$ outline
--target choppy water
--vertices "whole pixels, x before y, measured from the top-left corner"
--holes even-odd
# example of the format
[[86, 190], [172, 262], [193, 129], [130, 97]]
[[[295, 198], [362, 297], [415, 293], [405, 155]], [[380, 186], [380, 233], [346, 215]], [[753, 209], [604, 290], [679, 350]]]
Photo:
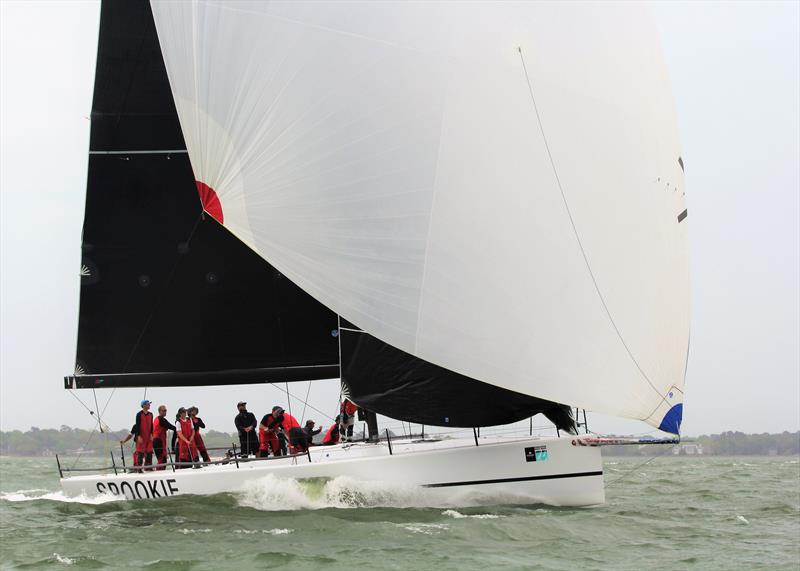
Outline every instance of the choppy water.
[[714, 569], [800, 569], [800, 464], [797, 458], [690, 458], [662, 457], [644, 465], [641, 458], [606, 458], [607, 506], [587, 509], [555, 508], [546, 506], [424, 507], [426, 497], [412, 488], [391, 487], [339, 479], [324, 483], [263, 482], [242, 492], [208, 497], [174, 497], [157, 501], [79, 500], [65, 498], [59, 490], [53, 459], [0, 458], [0, 569], [165, 569], [174, 570], [311, 569], [461, 570], [480, 569], [629, 569], [633, 570]]

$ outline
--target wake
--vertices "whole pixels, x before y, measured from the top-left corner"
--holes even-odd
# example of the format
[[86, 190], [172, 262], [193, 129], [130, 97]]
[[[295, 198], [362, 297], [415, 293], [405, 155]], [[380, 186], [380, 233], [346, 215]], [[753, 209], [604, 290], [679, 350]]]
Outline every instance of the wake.
[[109, 494], [96, 495], [91, 497], [84, 494], [73, 496], [68, 496], [62, 491], [53, 491], [45, 489], [29, 489], [27, 490], [20, 490], [13, 492], [6, 492], [0, 493], [0, 501], [17, 502], [47, 501], [67, 503], [76, 503], [92, 505], [97, 505], [117, 501], [124, 501], [124, 497], [116, 496]]
[[[432, 488], [375, 481], [363, 481], [347, 476], [341, 476], [330, 479], [318, 479], [300, 480], [279, 478], [271, 474], [259, 479], [247, 482], [236, 495], [238, 505], [264, 511], [279, 511], [370, 508], [449, 508], [509, 504], [521, 504], [538, 503], [536, 498], [508, 494], [500, 491], [486, 492], [465, 491], [452, 489]], [[454, 510], [444, 514], [454, 518], [467, 517]]]

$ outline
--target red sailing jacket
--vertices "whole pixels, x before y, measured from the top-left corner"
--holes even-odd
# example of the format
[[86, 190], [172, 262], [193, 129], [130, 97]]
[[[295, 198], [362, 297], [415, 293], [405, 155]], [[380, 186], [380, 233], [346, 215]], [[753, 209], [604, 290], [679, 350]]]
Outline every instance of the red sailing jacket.
[[336, 444], [339, 439], [339, 426], [334, 423], [328, 430], [324, 436], [322, 442], [323, 445], [332, 444]]
[[353, 417], [358, 410], [358, 406], [348, 399], [345, 399], [342, 403], [340, 408], [340, 412], [349, 416]]
[[159, 419], [163, 417], [155, 417], [153, 420], [153, 436], [154, 440], [156, 439], [160, 440], [165, 441], [166, 437], [166, 428], [162, 426], [161, 420]]
[[[177, 426], [184, 438], [190, 440], [194, 431], [193, 423], [192, 423], [191, 419], [187, 418], [185, 419], [178, 419]], [[180, 445], [182, 447], [187, 446], [183, 441], [179, 439]]]
[[152, 442], [151, 438], [153, 427], [153, 414], [140, 409], [136, 416], [134, 427], [134, 431], [136, 447], [136, 452], [152, 452]]
[[290, 414], [284, 413], [283, 416], [283, 420], [281, 424], [285, 433], [288, 434], [291, 428], [301, 428], [299, 423], [295, 417]]

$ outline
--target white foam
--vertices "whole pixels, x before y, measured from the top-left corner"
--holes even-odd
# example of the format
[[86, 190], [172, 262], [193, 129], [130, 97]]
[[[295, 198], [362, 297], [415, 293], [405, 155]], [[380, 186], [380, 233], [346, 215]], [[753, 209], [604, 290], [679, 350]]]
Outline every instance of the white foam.
[[239, 529], [233, 530], [233, 533], [239, 534], [250, 535], [257, 534], [282, 535], [286, 535], [294, 532], [294, 529], [282, 528], [273, 528], [275, 529], [263, 530]]
[[738, 520], [746, 524], [749, 524], [749, 522], [744, 516], [738, 515], [736, 516], [737, 520]]
[[183, 528], [185, 529], [178, 530], [185, 535], [193, 534], [198, 533], [209, 533], [213, 530], [209, 529], [189, 529]]
[[247, 483], [239, 496], [240, 505], [266, 511], [278, 511], [307, 509], [381, 507], [422, 507], [429, 505], [428, 490], [415, 486], [401, 486], [372, 481], [366, 482], [347, 477], [339, 477], [322, 482], [300, 482], [296, 480], [279, 478], [272, 474], [258, 480]]
[[65, 556], [63, 556], [57, 553], [53, 553], [52, 558], [57, 562], [61, 564], [68, 565], [72, 565], [76, 563], [76, 560]]
[[468, 518], [479, 519], [497, 519], [504, 516], [492, 514], [475, 514], [471, 515], [463, 514], [455, 510], [450, 509], [442, 512], [442, 516], [443, 515], [456, 519], [464, 519]]
[[[238, 495], [239, 505], [265, 511], [315, 510], [329, 508], [345, 509], [386, 507], [407, 508], [451, 508], [514, 503], [538, 503], [536, 499], [500, 491], [480, 492], [450, 488], [424, 488], [419, 486], [375, 481], [363, 481], [347, 476], [341, 476], [328, 480], [298, 481], [294, 479], [286, 479], [270, 474], [262, 478], [246, 482]], [[490, 514], [478, 514], [490, 516], [483, 519], [492, 519]]]
[[12, 502], [20, 502], [44, 500], [67, 503], [77, 503], [95, 505], [102, 504], [114, 501], [123, 501], [124, 497], [108, 494], [104, 494], [93, 496], [89, 496], [82, 494], [75, 496], [68, 496], [62, 491], [53, 492], [45, 490], [38, 489], [36, 490], [21, 490], [14, 492], [8, 492], [0, 493], [0, 500]]
[[408, 523], [404, 524], [396, 524], [400, 527], [414, 533], [429, 535], [435, 535], [440, 533], [449, 529], [448, 524], [424, 523]]
[[280, 479], [271, 474], [263, 478], [248, 482], [243, 489], [239, 496], [239, 505], [266, 511], [275, 511], [309, 509], [318, 509], [326, 507], [323, 503], [312, 500], [304, 492], [297, 481], [292, 479]]

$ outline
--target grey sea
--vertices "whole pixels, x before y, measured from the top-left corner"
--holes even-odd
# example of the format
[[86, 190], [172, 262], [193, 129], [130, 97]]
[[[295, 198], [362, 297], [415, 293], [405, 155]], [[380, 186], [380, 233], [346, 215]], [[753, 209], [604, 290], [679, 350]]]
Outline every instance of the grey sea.
[[167, 569], [171, 570], [314, 569], [458, 570], [483, 569], [619, 569], [652, 570], [697, 569], [800, 569], [800, 464], [796, 457], [740, 458], [662, 456], [644, 464], [643, 458], [606, 458], [607, 505], [584, 509], [499, 505], [482, 507], [426, 506], [413, 490], [361, 484], [352, 481], [260, 483], [239, 493], [204, 497], [177, 497], [156, 501], [110, 501], [66, 498], [59, 490], [54, 459], [0, 458], [0, 569]]

